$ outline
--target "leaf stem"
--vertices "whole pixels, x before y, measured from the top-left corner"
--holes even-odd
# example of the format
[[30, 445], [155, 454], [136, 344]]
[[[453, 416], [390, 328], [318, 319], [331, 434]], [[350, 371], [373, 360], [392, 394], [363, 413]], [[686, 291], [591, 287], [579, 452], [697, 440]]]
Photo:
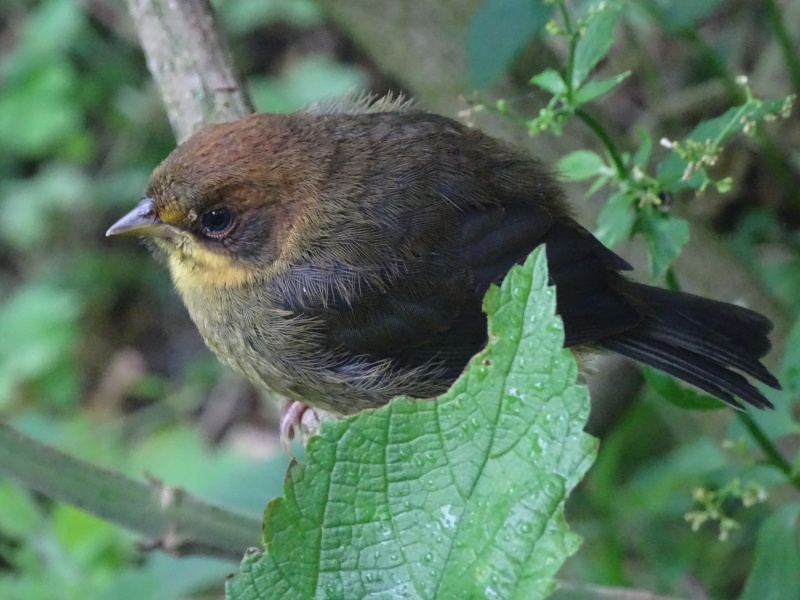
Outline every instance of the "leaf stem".
[[766, 5], [767, 19], [774, 32], [788, 70], [792, 85], [796, 92], [800, 94], [800, 62], [792, 45], [792, 41], [786, 28], [778, 5], [776, 0], [767, 0]]
[[721, 80], [730, 98], [732, 104], [742, 103], [744, 99], [742, 89], [736, 82], [725, 63], [716, 50], [705, 41], [695, 29], [686, 29], [681, 32], [682, 37], [695, 47], [698, 53], [702, 58], [704, 65]]
[[577, 45], [579, 35], [574, 30], [569, 12], [564, 1], [562, 0], [558, 2], [560, 11], [564, 22], [564, 28], [569, 40], [569, 46], [567, 67], [566, 74], [564, 81], [567, 87], [566, 93], [566, 97], [568, 104], [572, 105], [574, 97], [573, 77], [575, 52]]
[[617, 148], [612, 139], [599, 122], [582, 108], [575, 108], [574, 113], [597, 136], [605, 148], [613, 163], [618, 177], [622, 181], [629, 181], [629, 175], [621, 156]]
[[790, 483], [800, 491], [800, 475], [794, 472], [792, 465], [786, 460], [759, 425], [748, 413], [740, 411], [736, 413], [739, 420], [767, 457], [767, 462], [775, 468], [782, 472]]

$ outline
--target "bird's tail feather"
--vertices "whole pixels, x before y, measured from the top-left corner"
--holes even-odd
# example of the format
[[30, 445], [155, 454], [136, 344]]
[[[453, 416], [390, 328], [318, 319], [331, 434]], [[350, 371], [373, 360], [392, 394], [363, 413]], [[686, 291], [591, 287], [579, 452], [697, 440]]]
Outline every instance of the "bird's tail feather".
[[644, 316], [642, 323], [629, 331], [602, 339], [599, 344], [610, 350], [661, 370], [692, 384], [736, 407], [741, 407], [736, 397], [760, 408], [772, 407], [771, 403], [743, 374], [748, 375], [776, 389], [781, 389], [778, 381], [759, 360], [771, 349], [767, 335], [772, 328], [772, 323], [764, 316], [745, 308], [684, 293], [670, 291], [635, 283], [628, 283], [630, 296], [638, 302]]

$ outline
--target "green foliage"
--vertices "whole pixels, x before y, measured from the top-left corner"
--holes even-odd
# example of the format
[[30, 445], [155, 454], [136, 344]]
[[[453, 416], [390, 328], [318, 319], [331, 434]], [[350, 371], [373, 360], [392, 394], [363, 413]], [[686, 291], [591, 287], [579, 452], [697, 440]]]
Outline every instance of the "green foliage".
[[740, 600], [781, 600], [791, 590], [800, 590], [800, 571], [797, 567], [800, 562], [800, 536], [798, 536], [798, 517], [800, 517], [800, 503], [792, 503], [781, 508], [767, 519], [760, 529], [757, 541], [754, 566]]
[[571, 49], [570, 63], [566, 79], [567, 85], [567, 90], [574, 94], [586, 81], [589, 74], [608, 51], [613, 42], [613, 34], [617, 19], [622, 6], [620, 2], [603, 2], [588, 3], [585, 16], [579, 26], [581, 31], [577, 37], [570, 35]]
[[73, 293], [53, 286], [37, 282], [21, 288], [0, 307], [0, 330], [3, 334], [0, 338], [0, 406], [6, 406], [12, 402], [22, 384], [35, 383], [40, 387], [30, 391], [37, 396], [41, 395], [51, 402], [68, 401], [77, 391], [76, 371], [72, 353], [78, 334], [75, 320], [80, 312], [79, 301]]
[[[5, 542], [0, 552], [9, 569], [0, 578], [0, 597], [12, 599], [150, 598], [161, 600], [183, 598], [205, 588], [221, 588], [221, 582], [231, 569], [230, 563], [210, 558], [179, 558], [155, 554], [143, 555], [136, 550], [134, 536], [109, 523], [90, 516], [78, 509], [61, 505], [51, 506], [32, 494], [6, 484], [0, 487], [0, 532]], [[213, 500], [223, 506], [236, 507], [255, 515], [259, 514], [265, 499], [277, 495], [288, 461], [283, 455], [271, 460], [244, 460], [237, 452], [213, 450], [203, 441], [195, 427], [169, 428], [122, 448], [119, 437], [126, 423], [121, 420], [107, 424], [103, 432], [98, 431], [96, 424], [80, 419], [64, 422], [33, 420], [29, 417], [14, 424], [34, 437], [46, 438], [75, 455], [90, 457], [108, 467], [136, 476], [144, 472]]]
[[672, 262], [679, 254], [689, 238], [689, 227], [687, 221], [672, 214], [660, 210], [656, 207], [645, 205], [638, 211], [636, 228], [644, 237], [647, 243], [649, 253], [651, 278], [655, 280], [661, 279], [667, 272]]
[[264, 529], [266, 554], [248, 554], [242, 565], [242, 573], [229, 582], [228, 597], [232, 600], [253, 600], [275, 595], [284, 598], [351, 598], [374, 597], [439, 598], [545, 598], [555, 586], [553, 577], [564, 560], [578, 548], [578, 538], [567, 530], [562, 512], [566, 498], [593, 460], [595, 442], [582, 431], [589, 410], [587, 389], [575, 384], [577, 367], [572, 354], [563, 349], [563, 327], [555, 312], [555, 290], [549, 288], [544, 250], [538, 249], [523, 266], [512, 269], [500, 288], [491, 288], [485, 299], [492, 341], [448, 392], [433, 402], [397, 399], [388, 406], [324, 425], [320, 436], [309, 440], [307, 464], [292, 467], [282, 497], [267, 507]]
[[[763, 208], [751, 212], [744, 216], [731, 237], [731, 245], [738, 258], [748, 265], [764, 286], [771, 291], [783, 305], [791, 307], [800, 307], [800, 243], [796, 237], [781, 224], [776, 214]], [[790, 251], [780, 253], [766, 261], [758, 259], [758, 248], [766, 240], [773, 240]]]
[[4, 80], [4, 92], [0, 99], [0, 148], [29, 157], [44, 157], [55, 149], [67, 153], [88, 142], [82, 129], [80, 105], [75, 101], [78, 90], [78, 78], [73, 66], [67, 57], [68, 50], [86, 28], [83, 12], [78, 5], [60, 0], [45, 1], [25, 22], [20, 32], [21, 40], [15, 51], [4, 56], [0, 63], [0, 75]]
[[[720, 5], [719, 1], [665, 2], [650, 0], [643, 3], [555, 1], [556, 15], [546, 28], [552, 37], [544, 43], [565, 57], [561, 68], [548, 67], [532, 77], [529, 82], [547, 95], [538, 114], [529, 120], [514, 113], [506, 100], [489, 107], [523, 124], [531, 135], [564, 133], [576, 120], [593, 134], [602, 150], [580, 149], [567, 154], [557, 163], [564, 180], [587, 182], [590, 195], [604, 188], [608, 195], [597, 220], [597, 236], [610, 247], [640, 235], [647, 247], [651, 278], [678, 285], [671, 265], [690, 237], [689, 223], [674, 212], [674, 205], [691, 195], [726, 194], [742, 185], [720, 171], [730, 147], [745, 144], [794, 163], [793, 176], [777, 168], [789, 181], [796, 178], [796, 161], [763, 124], [789, 117], [795, 97], [790, 94], [766, 101], [756, 97], [747, 78], [728, 73], [722, 51], [703, 41], [697, 25]], [[800, 431], [797, 415], [800, 321], [786, 342], [786, 352], [778, 376], [785, 390], [768, 392], [776, 410], [737, 415], [729, 426], [723, 450], [701, 437], [687, 417], [666, 404], [639, 407], [611, 435], [575, 504], [594, 506], [579, 515], [576, 527], [586, 535], [585, 548], [566, 567], [565, 577], [622, 586], [632, 585], [630, 555], [642, 560], [646, 588], [680, 594], [680, 576], [700, 572], [710, 597], [737, 597], [744, 586], [742, 598], [781, 597], [800, 586], [796, 502], [781, 506], [787, 487], [800, 490], [800, 451], [794, 443], [777, 444]], [[632, 72], [646, 81], [649, 59], [625, 60], [608, 54], [616, 34], [644, 29], [643, 38], [649, 39], [653, 26], [681, 37], [702, 57], [702, 68], [723, 81], [732, 108], [718, 102], [703, 107], [704, 120], [676, 139], [653, 136], [657, 128], [649, 114], [648, 129], [639, 131], [639, 144], [628, 151], [611, 136], [608, 125], [590, 112], [589, 102], [602, 104]], [[744, 215], [733, 239], [736, 252], [795, 315], [800, 302], [800, 244], [775, 213], [763, 208]], [[722, 406], [718, 401], [687, 388], [661, 372], [645, 369], [649, 398], [656, 394], [683, 409], [708, 411]], [[796, 73], [797, 61], [775, 3], [768, 3], [787, 70]], [[777, 259], [763, 260], [764, 241], [770, 242]], [[668, 524], [684, 517], [697, 533]], [[669, 529], [670, 538], [642, 533]], [[648, 448], [634, 459], [629, 450]], [[643, 27], [643, 13], [654, 20]], [[622, 72], [612, 73], [619, 62], [624, 64]], [[674, 132], [680, 125], [670, 122], [667, 129]], [[625, 70], [633, 62], [645, 68]], [[725, 412], [703, 414], [708, 420]], [[660, 89], [650, 96], [658, 104]]]
[[516, 55], [529, 40], [542, 29], [550, 17], [553, 8], [546, 2], [532, 2], [528, 0], [487, 0], [472, 16], [466, 33], [466, 49], [469, 69], [468, 74], [471, 85], [477, 88], [487, 87], [496, 81], [505, 71]]
[[679, 383], [676, 379], [662, 372], [649, 367], [644, 367], [643, 373], [647, 382], [651, 388], [663, 398], [681, 408], [693, 410], [713, 410], [722, 409], [728, 407], [723, 402]]
[[[649, 169], [653, 144], [649, 136], [643, 132], [640, 147], [632, 154], [623, 152], [610, 137], [601, 124], [583, 108], [586, 103], [612, 91], [631, 74], [627, 71], [604, 79], [592, 79], [589, 74], [605, 56], [614, 40], [614, 31], [623, 9], [623, 2], [608, 1], [588, 2], [577, 16], [573, 17], [564, 1], [559, 1], [561, 22], [551, 21], [547, 28], [552, 35], [565, 37], [569, 44], [569, 55], [563, 71], [548, 68], [531, 78], [531, 83], [553, 95], [536, 117], [527, 121], [526, 126], [532, 135], [548, 132], [560, 135], [571, 117], [577, 117], [595, 134], [605, 150], [606, 159], [589, 150], [579, 150], [564, 157], [558, 164], [565, 178], [572, 180], [594, 179], [592, 192], [606, 185], [612, 188], [611, 197], [598, 222], [598, 237], [607, 244], [619, 243], [633, 234], [641, 234], [649, 250], [651, 279], [657, 281], [663, 278], [689, 238], [688, 222], [672, 214], [663, 199], [683, 190], [691, 190], [701, 193], [711, 184], [720, 192], [731, 189], [730, 177], [714, 181], [707, 170], [716, 163], [725, 142], [738, 133], [752, 134], [759, 123], [788, 117], [795, 96], [787, 96], [766, 102], [754, 97], [744, 78], [739, 81], [745, 95], [745, 101], [716, 118], [703, 121], [681, 141], [661, 140], [661, 145], [671, 151], [655, 168], [651, 176]], [[500, 100], [495, 108], [504, 113], [510, 112], [505, 102]], [[709, 8], [708, 3], [698, 3]]]
[[608, 176], [613, 174], [613, 170], [609, 169], [604, 160], [597, 154], [589, 150], [577, 150], [561, 158], [558, 163], [558, 170], [566, 180], [579, 181], [604, 175]]
[[321, 100], [345, 96], [354, 90], [363, 88], [366, 83], [364, 74], [356, 68], [339, 64], [329, 59], [318, 57], [313, 57], [295, 62], [291, 69], [280, 77], [257, 77], [250, 80], [249, 85], [254, 104], [258, 110], [273, 112], [290, 112], [302, 107], [311, 105]]
[[720, 4], [722, 0], [646, 0], [643, 4], [650, 11], [665, 30], [672, 33], [678, 33], [694, 26], [704, 17], [705, 17]]
[[757, 124], [763, 121], [771, 121], [789, 116], [795, 97], [789, 96], [767, 102], [754, 98], [745, 78], [740, 79], [747, 97], [744, 104], [730, 109], [720, 116], [700, 123], [684, 140], [677, 142], [664, 139], [660, 143], [673, 151], [657, 167], [656, 191], [676, 191], [687, 188], [703, 192], [709, 184], [714, 184], [719, 191], [727, 191], [731, 188], [729, 179], [714, 181], [709, 177], [707, 169], [716, 163], [726, 141], [739, 132], [752, 134]]
[[232, 34], [239, 34], [252, 31], [268, 23], [284, 21], [301, 26], [318, 26], [322, 21], [321, 7], [311, 0], [263, 0], [256, 2], [242, 2], [218, 0], [214, 3], [224, 29]]
[[637, 213], [627, 196], [622, 192], [618, 191], [611, 195], [604, 205], [598, 217], [596, 234], [597, 238], [607, 246], [612, 247], [628, 239], [632, 235], [637, 218]]

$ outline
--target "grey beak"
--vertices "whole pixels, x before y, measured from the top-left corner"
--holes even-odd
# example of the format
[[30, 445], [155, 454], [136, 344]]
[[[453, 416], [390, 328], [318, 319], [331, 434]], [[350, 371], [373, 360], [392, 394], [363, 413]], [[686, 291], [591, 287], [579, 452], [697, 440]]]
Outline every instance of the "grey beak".
[[135, 208], [121, 218], [107, 230], [106, 236], [119, 235], [136, 235], [152, 237], [171, 237], [175, 235], [175, 231], [173, 227], [161, 221], [157, 216], [151, 198], [144, 197]]

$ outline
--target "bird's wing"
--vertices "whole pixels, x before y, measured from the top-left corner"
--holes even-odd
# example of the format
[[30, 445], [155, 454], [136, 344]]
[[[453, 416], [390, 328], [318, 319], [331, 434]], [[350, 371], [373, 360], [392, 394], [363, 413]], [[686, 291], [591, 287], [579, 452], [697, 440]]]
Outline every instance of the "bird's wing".
[[482, 348], [487, 339], [486, 318], [482, 311], [482, 299], [490, 284], [499, 282], [514, 264], [521, 263], [534, 248], [546, 241], [551, 277], [557, 288], [558, 311], [565, 322], [566, 346], [589, 342], [634, 326], [640, 317], [629, 301], [614, 290], [608, 276], [629, 266], [576, 224], [572, 228], [556, 222], [541, 206], [520, 203], [470, 208], [452, 212], [447, 228], [441, 230], [438, 245], [401, 262], [355, 267], [336, 263], [302, 262], [292, 268], [281, 285], [284, 306], [293, 313], [312, 316], [325, 325], [322, 334], [331, 346], [348, 351], [352, 356], [391, 360], [400, 368], [411, 369], [436, 361], [451, 380], [459, 375], [469, 358]]
[[[481, 348], [486, 338], [485, 317], [481, 311], [481, 295], [477, 294], [474, 274], [463, 263], [451, 240], [439, 247], [393, 263], [388, 259], [380, 263], [351, 265], [329, 261], [310, 260], [297, 263], [274, 285], [283, 307], [293, 314], [309, 317], [320, 324], [319, 335], [323, 344], [346, 360], [374, 362], [389, 359], [401, 370], [414, 369], [435, 362], [439, 365], [438, 373], [446, 373], [451, 380], [458, 376], [469, 358]], [[443, 232], [442, 239], [452, 237]]]

